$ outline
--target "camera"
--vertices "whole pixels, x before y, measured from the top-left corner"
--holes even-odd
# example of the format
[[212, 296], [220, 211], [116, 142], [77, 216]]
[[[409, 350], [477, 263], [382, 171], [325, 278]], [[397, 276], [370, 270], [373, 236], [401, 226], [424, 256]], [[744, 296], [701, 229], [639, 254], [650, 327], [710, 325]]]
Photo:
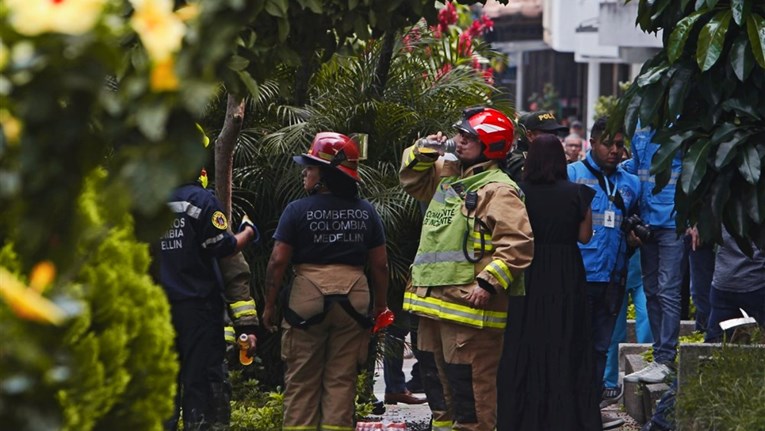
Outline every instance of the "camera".
[[633, 214], [623, 220], [621, 228], [625, 233], [634, 232], [637, 237], [643, 242], [649, 241], [652, 237], [652, 233], [649, 225], [644, 222], [637, 214]]

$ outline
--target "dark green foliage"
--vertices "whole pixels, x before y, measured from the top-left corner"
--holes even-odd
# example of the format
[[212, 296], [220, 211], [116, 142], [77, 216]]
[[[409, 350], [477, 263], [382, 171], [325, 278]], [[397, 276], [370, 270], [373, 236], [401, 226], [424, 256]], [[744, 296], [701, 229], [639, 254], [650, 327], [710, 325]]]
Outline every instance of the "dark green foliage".
[[[77, 202], [76, 231], [82, 232], [79, 243], [70, 250], [75, 267], [61, 274], [54, 285], [54, 292], [68, 292], [69, 301], [59, 301], [61, 305], [78, 313], [61, 327], [34, 324], [12, 315], [4, 304], [0, 307], [0, 327], [4, 336], [0, 358], [0, 379], [5, 390], [0, 390], [0, 422], [14, 429], [55, 429], [74, 430], [111, 429], [161, 430], [163, 421], [172, 413], [177, 361], [173, 349], [174, 332], [170, 323], [169, 308], [162, 289], [153, 283], [147, 274], [149, 263], [148, 245], [135, 241], [126, 199], [116, 199], [104, 192], [105, 172], [97, 169], [84, 183], [84, 190]], [[21, 267], [7, 244], [0, 253], [4, 266], [11, 268]]]
[[670, 163], [676, 151], [683, 153], [683, 172], [676, 191], [677, 229], [697, 223], [702, 238], [721, 241], [721, 227], [725, 226], [737, 239], [744, 250], [750, 250], [748, 237], [760, 247], [765, 247], [765, 177], [761, 175], [765, 146], [765, 32], [765, 3], [756, 0], [682, 1], [657, 1], [639, 0], [638, 24], [646, 32], [664, 31], [664, 49], [645, 64], [640, 74], [620, 102], [616, 122], [623, 120], [630, 136], [639, 120], [642, 125], [651, 125], [658, 130], [655, 139], [662, 146], [653, 161], [652, 172], [657, 173], [657, 188], [664, 186], [669, 179]]
[[78, 219], [88, 235], [83, 236], [74, 253], [79, 265], [72, 287], [84, 304], [84, 311], [71, 325], [64, 339], [65, 345], [73, 357], [72, 380], [58, 395], [64, 409], [65, 429], [74, 430], [103, 429], [124, 429], [161, 430], [163, 421], [171, 416], [178, 364], [173, 348], [174, 332], [170, 323], [169, 307], [162, 289], [153, 283], [147, 273], [150, 261], [147, 245], [136, 241], [132, 232], [132, 219], [128, 213], [120, 211], [120, 202], [103, 193], [104, 171], [97, 171], [89, 179], [79, 203]]

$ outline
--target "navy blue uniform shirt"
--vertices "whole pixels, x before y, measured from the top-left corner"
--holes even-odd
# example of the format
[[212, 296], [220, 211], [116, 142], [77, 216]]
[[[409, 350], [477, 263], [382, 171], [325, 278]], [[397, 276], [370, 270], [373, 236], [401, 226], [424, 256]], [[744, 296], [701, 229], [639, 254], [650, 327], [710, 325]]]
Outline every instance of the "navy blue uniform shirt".
[[196, 298], [207, 298], [213, 291], [222, 292], [223, 285], [216, 259], [234, 254], [237, 239], [228, 231], [228, 221], [217, 198], [197, 183], [182, 185], [173, 192], [168, 204], [175, 217], [171, 226], [160, 239], [159, 250], [160, 280], [171, 302]]
[[362, 266], [366, 263], [368, 250], [384, 244], [385, 240], [384, 230], [379, 215], [368, 201], [356, 198], [343, 198], [329, 194], [316, 194], [292, 202], [285, 208], [273, 238], [290, 245], [294, 248], [292, 263], [297, 264], [305, 263], [318, 264], [344, 264], [356, 266]]

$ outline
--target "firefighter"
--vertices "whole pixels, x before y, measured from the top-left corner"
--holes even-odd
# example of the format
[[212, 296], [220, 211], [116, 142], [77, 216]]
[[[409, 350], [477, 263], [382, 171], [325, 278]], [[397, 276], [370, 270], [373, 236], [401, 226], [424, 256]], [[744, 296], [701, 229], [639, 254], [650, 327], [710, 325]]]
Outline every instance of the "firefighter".
[[[166, 429], [175, 430], [182, 409], [184, 429], [207, 429], [216, 422], [226, 422], [228, 418], [221, 418], [219, 401], [224, 381], [222, 365], [225, 357], [224, 324], [224, 286], [218, 259], [234, 255], [259, 236], [254, 225], [245, 215], [236, 235], [231, 232], [228, 220], [218, 199], [206, 188], [206, 173], [204, 169], [196, 182], [184, 184], [173, 191], [167, 205], [174, 214], [171, 226], [153, 247], [156, 280], [164, 289], [170, 303], [172, 323], [176, 332], [175, 344], [180, 364], [174, 416], [166, 423]], [[254, 354], [256, 343], [254, 332], [257, 316], [254, 300], [234, 282], [225, 293], [237, 332], [247, 335], [250, 355]]]
[[[275, 243], [266, 271], [266, 302], [262, 320], [266, 328], [274, 332], [275, 304], [288, 264], [292, 264], [295, 279], [282, 297], [282, 334], [281, 355], [286, 364], [283, 430], [354, 430], [354, 404], [358, 368], [366, 359], [371, 327], [370, 304], [371, 290], [374, 299], [372, 315], [376, 317], [386, 309], [388, 269], [384, 230], [379, 215], [369, 202], [358, 197], [358, 169], [359, 151], [355, 142], [343, 134], [322, 131], [315, 136], [308, 153], [293, 157], [302, 166], [303, 187], [310, 196], [291, 202], [284, 210], [274, 235]], [[368, 264], [371, 277], [371, 287], [363, 270]]]
[[404, 309], [420, 315], [418, 347], [423, 353], [420, 364], [423, 383], [432, 414], [432, 430], [493, 430], [496, 423], [496, 375], [502, 347], [509, 295], [524, 295], [522, 272], [531, 262], [533, 251], [533, 237], [527, 214], [517, 186], [502, 170], [505, 158], [513, 142], [513, 125], [506, 115], [492, 108], [476, 107], [466, 109], [461, 120], [454, 126], [458, 133], [453, 139], [456, 144], [456, 152], [439, 158], [443, 151], [433, 151], [433, 142], [443, 142], [445, 137], [439, 132], [404, 150], [399, 177], [404, 189], [417, 200], [430, 202], [424, 216], [419, 246], [412, 268], [412, 286], [405, 292]]

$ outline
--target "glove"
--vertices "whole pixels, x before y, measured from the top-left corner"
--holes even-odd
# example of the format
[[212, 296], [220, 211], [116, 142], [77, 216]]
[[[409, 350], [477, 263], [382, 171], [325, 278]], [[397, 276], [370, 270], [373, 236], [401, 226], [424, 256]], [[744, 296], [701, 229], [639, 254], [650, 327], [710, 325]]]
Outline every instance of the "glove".
[[395, 319], [395, 315], [390, 309], [386, 308], [385, 310], [376, 316], [375, 323], [372, 332], [376, 333], [380, 330], [385, 328], [391, 325]]
[[247, 227], [251, 227], [255, 235], [253, 243], [257, 243], [260, 239], [260, 235], [258, 229], [248, 216], [247, 214], [244, 214], [238, 230], [240, 232], [244, 231]]

